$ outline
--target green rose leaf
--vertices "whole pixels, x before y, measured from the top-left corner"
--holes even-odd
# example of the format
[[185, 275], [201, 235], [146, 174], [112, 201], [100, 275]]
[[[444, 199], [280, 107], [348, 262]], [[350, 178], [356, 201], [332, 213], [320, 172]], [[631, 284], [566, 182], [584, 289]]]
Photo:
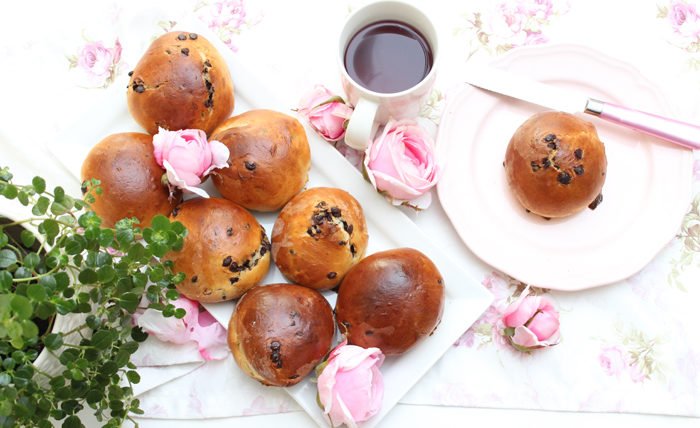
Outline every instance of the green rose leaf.
[[0, 252], [0, 268], [4, 269], [9, 267], [16, 263], [17, 263], [17, 258], [14, 252], [8, 249], [2, 249]]

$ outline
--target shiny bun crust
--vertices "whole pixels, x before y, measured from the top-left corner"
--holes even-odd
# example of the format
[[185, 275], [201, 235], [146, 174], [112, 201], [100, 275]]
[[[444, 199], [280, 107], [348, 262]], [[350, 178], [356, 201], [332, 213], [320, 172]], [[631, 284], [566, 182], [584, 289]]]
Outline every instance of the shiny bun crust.
[[346, 332], [349, 343], [364, 347], [379, 347], [385, 355], [396, 355], [406, 352], [423, 338], [433, 333], [441, 318], [444, 304], [444, 285], [442, 276], [431, 260], [419, 251], [408, 248], [400, 248], [373, 254], [367, 257], [350, 270], [339, 287], [335, 310], [337, 322], [341, 332]]
[[270, 263], [269, 242], [264, 229], [248, 211], [234, 203], [220, 198], [199, 198], [185, 202], [174, 209], [170, 220], [180, 222], [188, 229], [183, 248], [178, 252], [171, 252], [166, 257], [174, 262], [174, 271], [185, 273], [186, 279], [177, 286], [178, 291], [191, 299], [201, 302], [218, 302], [237, 298], [262, 280], [268, 271]]
[[213, 182], [223, 197], [233, 201], [249, 209], [259, 211], [275, 211], [280, 209], [295, 195], [301, 191], [307, 182], [310, 165], [310, 150], [304, 127], [294, 118], [284, 114], [269, 110], [252, 110], [226, 120], [212, 134], [211, 139], [217, 140], [225, 144], [230, 150], [229, 168], [219, 170], [212, 176]]
[[323, 296], [315, 290], [291, 284], [276, 284], [254, 287], [240, 299], [230, 320], [228, 330], [228, 343], [236, 362], [245, 373], [265, 385], [276, 386], [290, 386], [298, 383], [313, 370], [330, 350], [335, 331], [332, 309]]
[[181, 31], [165, 33], [153, 42], [134, 68], [127, 89], [127, 101], [129, 110], [134, 119], [150, 134], [158, 133], [158, 127], [173, 130], [195, 128], [204, 130], [208, 135], [221, 122], [232, 114], [234, 103], [234, 91], [230, 72], [224, 60], [213, 45], [201, 35]]
[[515, 196], [525, 209], [545, 218], [564, 217], [578, 212], [590, 206], [593, 210], [602, 199], [601, 191], [605, 180], [607, 164], [604, 144], [600, 141], [595, 128], [592, 124], [568, 113], [558, 112], [544, 112], [532, 116], [520, 126], [512, 137], [507, 149], [504, 164], [508, 183]]
[[351, 267], [361, 260], [365, 253], [368, 242], [367, 224], [361, 207], [358, 201], [342, 189], [318, 187], [307, 190], [294, 197], [281, 211], [275, 223], [272, 234], [272, 253], [274, 261], [284, 276], [294, 283], [320, 290], [333, 288], [339, 283]]
[[141, 133], [118, 133], [106, 137], [93, 147], [82, 164], [81, 173], [81, 182], [97, 178], [101, 183], [102, 195], [93, 194], [95, 201], [90, 206], [102, 220], [102, 227], [112, 227], [119, 219], [137, 217], [143, 226], [149, 226], [153, 216], [159, 214], [168, 215], [182, 197], [179, 191], [171, 196], [167, 187], [162, 184], [161, 179], [165, 171], [156, 163], [153, 153], [152, 136]]

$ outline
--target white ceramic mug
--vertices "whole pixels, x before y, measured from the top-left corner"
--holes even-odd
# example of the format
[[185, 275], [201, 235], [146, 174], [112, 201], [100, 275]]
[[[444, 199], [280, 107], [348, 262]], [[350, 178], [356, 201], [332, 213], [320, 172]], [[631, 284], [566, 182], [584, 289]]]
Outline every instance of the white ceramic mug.
[[[437, 33], [430, 19], [421, 11], [414, 6], [400, 1], [379, 1], [367, 5], [353, 12], [344, 25], [339, 38], [338, 60], [343, 87], [349, 101], [355, 108], [346, 130], [345, 141], [349, 146], [359, 150], [366, 149], [379, 124], [384, 124], [390, 119], [412, 118], [418, 116], [421, 105], [429, 95], [436, 77], [436, 63], [438, 55], [438, 44]], [[430, 71], [419, 83], [403, 91], [392, 93], [375, 92], [364, 87], [350, 76], [345, 66], [345, 51], [352, 37], [366, 25], [385, 20], [400, 21], [413, 27], [421, 33], [432, 50], [433, 60]]]

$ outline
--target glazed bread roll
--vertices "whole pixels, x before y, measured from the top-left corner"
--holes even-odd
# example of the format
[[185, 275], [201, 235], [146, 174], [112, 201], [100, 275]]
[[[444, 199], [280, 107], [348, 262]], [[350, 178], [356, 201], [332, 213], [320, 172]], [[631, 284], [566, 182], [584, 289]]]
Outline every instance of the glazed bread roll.
[[230, 73], [224, 60], [213, 45], [203, 37], [195, 33], [178, 31], [164, 34], [153, 42], [130, 74], [130, 80], [127, 89], [127, 101], [129, 110], [134, 119], [149, 133], [154, 134], [158, 132], [158, 127], [173, 130], [196, 128], [204, 130], [208, 135], [221, 122], [232, 114], [234, 103], [234, 90]]
[[310, 167], [310, 151], [308, 142], [303, 126], [293, 117], [270, 110], [252, 110], [226, 120], [212, 134], [212, 139], [220, 141], [228, 147], [230, 152], [229, 167], [218, 171], [213, 177], [213, 182], [223, 197], [233, 201], [249, 209], [259, 211], [275, 211], [281, 209], [291, 198], [302, 190], [307, 181]]
[[339, 287], [335, 310], [337, 322], [341, 333], [346, 333], [349, 343], [364, 347], [379, 347], [385, 355], [395, 355], [404, 353], [435, 330], [441, 318], [444, 304], [444, 283], [441, 274], [429, 258], [417, 250], [408, 248], [401, 248], [376, 253], [367, 257], [350, 270]]
[[323, 296], [315, 290], [291, 284], [276, 284], [254, 287], [240, 299], [230, 320], [228, 328], [228, 344], [237, 363], [244, 372], [264, 385], [277, 386], [290, 386], [298, 383], [313, 370], [330, 350], [335, 331], [332, 309]]
[[270, 245], [264, 229], [250, 213], [235, 203], [219, 198], [200, 198], [187, 201], [175, 208], [172, 213], [171, 220], [180, 222], [188, 229], [183, 248], [178, 252], [171, 252], [166, 257], [174, 262], [174, 271], [185, 273], [186, 279], [177, 286], [178, 291], [190, 299], [202, 302], [218, 302], [237, 298], [262, 280], [268, 271], [270, 263]]
[[169, 215], [171, 211], [181, 200], [181, 194], [178, 190], [171, 195], [167, 186], [160, 181], [165, 172], [156, 162], [153, 152], [152, 136], [141, 133], [117, 133], [103, 139], [91, 149], [82, 165], [81, 172], [81, 182], [97, 178], [101, 183], [102, 195], [93, 194], [95, 201], [90, 207], [102, 220], [102, 227], [113, 227], [117, 221], [123, 218], [137, 217], [143, 226], [149, 226], [153, 216], [158, 214]]
[[272, 251], [273, 259], [283, 275], [291, 281], [297, 284], [320, 290], [333, 288], [339, 283], [351, 267], [361, 260], [366, 250], [368, 242], [367, 226], [362, 208], [357, 200], [342, 189], [319, 187], [307, 190], [294, 197], [281, 211], [274, 225], [272, 236]]
[[605, 179], [607, 164], [604, 144], [600, 141], [595, 128], [592, 124], [568, 113], [558, 112], [543, 112], [532, 116], [520, 126], [512, 137], [507, 149], [504, 164], [508, 184], [518, 200], [528, 211], [546, 218], [552, 218], [568, 216], [583, 210], [588, 205], [593, 210], [602, 200], [601, 192]]

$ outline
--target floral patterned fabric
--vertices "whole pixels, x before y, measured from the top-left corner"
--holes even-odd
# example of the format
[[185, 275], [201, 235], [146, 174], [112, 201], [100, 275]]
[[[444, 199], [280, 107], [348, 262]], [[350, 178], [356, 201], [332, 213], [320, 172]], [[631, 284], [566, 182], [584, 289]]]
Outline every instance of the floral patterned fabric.
[[[499, 333], [498, 316], [510, 296], [527, 286], [471, 258], [461, 261], [480, 267], [482, 285], [494, 293], [494, 303], [404, 398], [402, 403], [482, 407], [652, 413], [700, 416], [700, 342], [696, 338], [696, 313], [700, 298], [700, 154], [695, 153], [693, 202], [676, 235], [643, 271], [619, 283], [584, 291], [568, 293], [543, 290], [559, 307], [562, 337], [559, 346], [526, 354], [514, 351]], [[292, 110], [303, 92], [320, 83], [342, 94], [336, 63], [336, 34], [347, 15], [363, 2], [354, 0], [331, 2], [315, 0], [299, 4], [282, 0], [128, 1], [80, 2], [79, 13], [65, 15], [60, 2], [45, 2], [39, 15], [33, 2], [17, 2], [17, 9], [2, 15], [3, 28], [18, 42], [0, 44], [4, 67], [0, 75], [7, 84], [0, 142], [3, 155], [10, 152], [26, 159], [41, 159], [35, 148], [51, 143], [56, 133], [67, 128], [107, 90], [122, 90], [126, 75], [152, 40], [183, 20], [199, 19], [269, 86]], [[460, 81], [460, 71], [468, 61], [487, 60], [527, 45], [562, 42], [585, 44], [634, 65], [663, 89], [676, 116], [700, 123], [700, 2], [691, 0], [643, 0], [631, 7], [625, 2], [606, 2], [604, 13], [599, 3], [582, 0], [482, 0], [437, 3], [426, 0], [413, 1], [431, 14], [441, 35], [440, 72], [435, 91], [421, 111], [422, 123], [435, 130], [445, 98]], [[300, 409], [283, 391], [263, 387], [242, 375], [229, 356], [226, 360], [207, 362], [192, 372], [142, 394], [141, 399], [148, 418], [202, 418], [276, 413]], [[438, 205], [422, 214], [409, 213], [435, 240], [461, 246]], [[362, 164], [361, 154], [336, 141], [335, 145], [356, 167]], [[60, 174], [45, 166], [33, 173]], [[49, 159], [31, 165], [48, 165]]]

